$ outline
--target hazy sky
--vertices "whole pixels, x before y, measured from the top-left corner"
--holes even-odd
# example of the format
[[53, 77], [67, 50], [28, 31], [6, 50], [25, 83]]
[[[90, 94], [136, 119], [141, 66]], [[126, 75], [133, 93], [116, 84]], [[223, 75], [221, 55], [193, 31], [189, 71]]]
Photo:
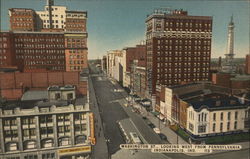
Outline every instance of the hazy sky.
[[[227, 26], [230, 20], [230, 17], [233, 13], [235, 25], [235, 51], [236, 57], [244, 57], [249, 52], [250, 22], [250, 2], [247, 0], [217, 0], [156, 0], [55, 0], [55, 5], [64, 5], [70, 10], [86, 10], [88, 13], [87, 28], [89, 36], [88, 40], [89, 58], [101, 58], [108, 50], [117, 49], [121, 49], [128, 46], [134, 46], [142, 40], [145, 40], [145, 19], [148, 13], [149, 15], [155, 8], [164, 7], [169, 7], [172, 9], [182, 9], [187, 10], [189, 15], [213, 16], [213, 27], [212, 50], [212, 57], [217, 57], [222, 56], [223, 58], [226, 52], [227, 34]], [[8, 8], [32, 8], [36, 10], [43, 10], [44, 5], [46, 4], [46, 0], [1, 0], [1, 30], [8, 30], [9, 26]]]

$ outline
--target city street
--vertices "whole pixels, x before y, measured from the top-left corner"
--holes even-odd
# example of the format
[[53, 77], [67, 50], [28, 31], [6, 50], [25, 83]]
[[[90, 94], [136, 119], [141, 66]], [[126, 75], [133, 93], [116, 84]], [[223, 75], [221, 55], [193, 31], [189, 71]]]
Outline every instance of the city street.
[[[104, 127], [104, 135], [106, 139], [108, 145], [108, 149], [109, 153], [113, 155], [115, 159], [121, 158], [127, 159], [131, 155], [127, 150], [128, 156], [123, 154], [127, 152], [119, 149], [119, 145], [125, 143], [120, 130], [118, 126], [117, 121], [130, 117], [133, 122], [136, 126], [139, 131], [141, 136], [150, 144], [157, 144], [162, 143], [158, 135], [156, 135], [153, 131], [142, 118], [142, 116], [136, 113], [132, 112], [131, 107], [126, 107], [122, 106], [125, 102], [126, 92], [114, 92], [114, 89], [120, 89], [121, 87], [116, 83], [111, 81], [106, 77], [101, 74], [98, 74], [99, 70], [92, 66], [90, 66], [91, 70], [91, 77], [97, 100], [97, 102], [102, 120], [102, 123]], [[240, 151], [228, 152], [216, 154], [212, 154], [204, 156], [198, 156], [196, 157], [183, 154], [165, 154], [165, 158], [171, 158], [175, 159], [182, 158], [194, 158], [196, 159], [203, 158], [201, 159], [218, 158], [232, 159], [237, 157], [244, 159], [248, 159], [249, 154], [249, 150], [245, 149]], [[149, 153], [138, 153], [138, 158], [143, 158], [147, 159]], [[163, 154], [155, 154], [153, 158], [160, 158], [164, 157]]]

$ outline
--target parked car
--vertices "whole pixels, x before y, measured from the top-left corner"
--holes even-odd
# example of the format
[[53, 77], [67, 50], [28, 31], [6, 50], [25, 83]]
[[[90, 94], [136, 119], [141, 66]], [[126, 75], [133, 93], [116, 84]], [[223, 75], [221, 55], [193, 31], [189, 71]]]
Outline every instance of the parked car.
[[143, 116], [142, 119], [147, 120], [147, 117]]
[[161, 133], [158, 134], [161, 139], [162, 140], [168, 141], [167, 140], [167, 139], [166, 135], [165, 135]]
[[148, 126], [152, 128], [152, 129], [156, 127], [153, 123], [149, 123]]
[[156, 127], [152, 129], [156, 132], [154, 133], [160, 134], [160, 129]]

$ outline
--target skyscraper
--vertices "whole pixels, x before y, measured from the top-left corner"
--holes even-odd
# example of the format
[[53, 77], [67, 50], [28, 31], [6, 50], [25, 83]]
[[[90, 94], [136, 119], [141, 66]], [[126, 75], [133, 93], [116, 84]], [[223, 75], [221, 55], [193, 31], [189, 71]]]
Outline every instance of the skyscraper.
[[155, 94], [156, 86], [158, 84], [169, 86], [177, 85], [184, 82], [185, 83], [196, 81], [208, 80], [210, 63], [211, 53], [212, 24], [212, 17], [208, 16], [190, 16], [187, 11], [179, 10], [170, 10], [165, 8], [156, 10], [146, 18], [146, 26], [147, 24], [146, 33], [147, 57], [147, 68], [148, 88], [149, 94]]

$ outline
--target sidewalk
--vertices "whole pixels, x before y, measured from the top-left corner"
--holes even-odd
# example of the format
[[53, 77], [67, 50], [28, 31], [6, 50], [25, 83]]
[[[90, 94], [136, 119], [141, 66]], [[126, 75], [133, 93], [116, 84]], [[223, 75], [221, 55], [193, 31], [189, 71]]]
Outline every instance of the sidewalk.
[[[147, 112], [145, 108], [142, 106], [136, 106], [134, 105], [135, 108], [139, 108], [141, 113], [141, 116], [143, 116], [147, 117], [149, 121], [151, 121], [154, 125], [160, 129], [161, 133], [165, 134], [170, 144], [189, 144], [179, 136], [171, 129], [167, 126], [161, 121], [150, 112]], [[242, 149], [249, 149], [250, 147], [250, 143], [246, 141], [247, 142], [234, 143], [230, 145], [241, 145], [242, 147]], [[189, 153], [185, 155], [194, 156], [204, 156], [209, 154], [205, 153], [207, 154], [195, 153], [197, 154]], [[215, 151], [215, 150], [210, 154], [223, 153], [228, 152], [226, 151]], [[125, 98], [124, 101], [122, 104], [124, 107], [126, 103], [127, 103], [127, 100]], [[113, 84], [117, 84], [116, 83], [113, 79], [108, 79], [111, 80]], [[124, 89], [119, 85], [117, 86], [122, 89]], [[223, 145], [222, 143], [221, 145]]]
[[90, 103], [90, 108], [93, 113], [94, 113], [95, 123], [95, 133], [96, 143], [93, 147], [92, 154], [91, 158], [94, 159], [100, 159], [104, 158], [107, 159], [108, 157], [108, 150], [106, 140], [104, 136], [104, 134], [102, 122], [99, 112], [98, 106], [96, 98], [95, 93], [93, 86], [92, 80], [89, 76], [89, 82], [88, 87], [89, 85]]
[[[144, 107], [142, 107], [141, 111], [141, 115], [144, 116], [146, 116], [156, 127], [160, 128], [161, 133], [165, 134], [167, 136], [167, 140], [171, 143], [169, 144], [190, 144], [184, 140], [179, 136], [171, 129], [167, 126], [161, 121], [159, 123], [159, 118], [155, 117], [152, 113], [146, 111]], [[231, 145], [241, 145], [242, 147], [242, 149], [249, 149], [250, 147], [250, 143], [246, 141], [246, 142], [235, 143]], [[206, 155], [208, 154], [195, 153], [197, 154], [189, 153], [185, 155], [194, 156], [201, 156]], [[218, 153], [222, 153], [227, 151], [215, 151], [215, 150], [211, 153], [213, 154]]]

